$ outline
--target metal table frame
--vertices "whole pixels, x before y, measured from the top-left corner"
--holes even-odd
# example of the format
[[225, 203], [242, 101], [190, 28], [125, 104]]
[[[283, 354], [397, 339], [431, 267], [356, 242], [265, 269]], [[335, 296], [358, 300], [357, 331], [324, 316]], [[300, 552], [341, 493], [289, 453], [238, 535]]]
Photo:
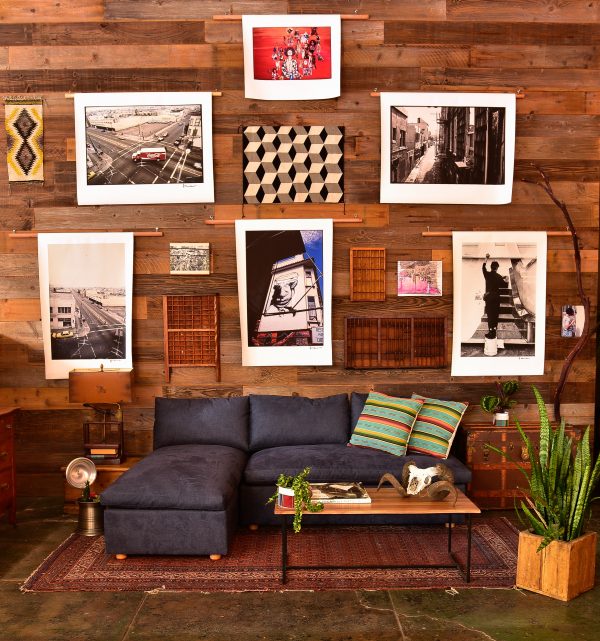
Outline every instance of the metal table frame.
[[287, 580], [287, 572], [290, 570], [302, 570], [321, 569], [328, 570], [351, 569], [395, 569], [410, 568], [423, 569], [434, 568], [438, 569], [449, 568], [457, 568], [465, 579], [468, 584], [471, 580], [471, 561], [472, 539], [472, 515], [466, 512], [467, 536], [467, 555], [466, 564], [464, 568], [458, 560], [455, 553], [452, 549], [452, 535], [453, 525], [452, 514], [448, 514], [447, 526], [448, 532], [447, 541], [448, 549], [448, 553], [454, 563], [450, 564], [430, 565], [408, 564], [381, 565], [323, 566], [316, 566], [288, 565], [287, 543], [288, 519], [291, 521], [293, 514], [281, 514], [281, 583], [285, 584]]

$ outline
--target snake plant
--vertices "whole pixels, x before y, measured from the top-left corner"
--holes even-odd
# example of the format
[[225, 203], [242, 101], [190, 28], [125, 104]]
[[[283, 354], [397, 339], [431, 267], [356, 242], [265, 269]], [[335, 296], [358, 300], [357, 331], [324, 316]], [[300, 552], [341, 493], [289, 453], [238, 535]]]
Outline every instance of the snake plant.
[[[580, 536], [591, 511], [592, 494], [600, 476], [600, 456], [593, 464], [589, 438], [589, 425], [574, 451], [572, 438], [565, 433], [564, 418], [556, 429], [551, 426], [543, 399], [537, 388], [533, 387], [540, 419], [539, 451], [535, 447], [517, 420], [516, 426], [527, 451], [530, 463], [529, 470], [516, 463], [528, 482], [528, 489], [517, 507], [517, 512], [524, 523], [542, 538], [538, 552], [554, 540], [571, 541]], [[490, 445], [491, 449], [507, 458], [506, 453]]]

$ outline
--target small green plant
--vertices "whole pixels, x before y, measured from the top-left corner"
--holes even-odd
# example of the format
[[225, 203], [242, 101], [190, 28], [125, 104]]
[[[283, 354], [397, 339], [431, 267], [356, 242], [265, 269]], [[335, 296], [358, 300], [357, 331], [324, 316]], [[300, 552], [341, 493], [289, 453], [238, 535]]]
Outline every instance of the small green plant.
[[[310, 472], [310, 467], [305, 467], [299, 474], [292, 476], [280, 474], [276, 482], [278, 487], [282, 487], [294, 490], [294, 510], [293, 529], [296, 534], [301, 530], [301, 525], [303, 510], [305, 509], [311, 512], [318, 512], [322, 510], [324, 506], [321, 502], [314, 503], [311, 499], [311, 489], [307, 477]], [[274, 495], [270, 497], [267, 503], [276, 502], [278, 495], [278, 490]]]
[[86, 481], [84, 488], [82, 490], [82, 494], [78, 501], [83, 502], [99, 502], [100, 498], [97, 494], [91, 492], [90, 486], [90, 482]]
[[483, 410], [491, 414], [505, 412], [516, 405], [516, 400], [510, 398], [519, 391], [520, 385], [517, 380], [511, 380], [503, 382], [496, 381], [497, 395], [486, 395], [481, 398], [480, 405]]
[[[528, 486], [525, 496], [516, 507], [521, 521], [542, 538], [538, 552], [554, 540], [571, 541], [583, 534], [585, 523], [591, 515], [592, 494], [600, 477], [600, 455], [593, 465], [589, 439], [589, 425], [574, 452], [573, 439], [565, 434], [564, 418], [556, 429], [552, 429], [547, 413], [545, 404], [537, 388], [533, 387], [540, 419], [539, 451], [535, 447], [517, 420], [516, 426], [527, 450], [531, 468], [527, 470], [514, 461], [527, 480]], [[511, 458], [504, 452], [490, 445], [490, 449], [507, 458]]]

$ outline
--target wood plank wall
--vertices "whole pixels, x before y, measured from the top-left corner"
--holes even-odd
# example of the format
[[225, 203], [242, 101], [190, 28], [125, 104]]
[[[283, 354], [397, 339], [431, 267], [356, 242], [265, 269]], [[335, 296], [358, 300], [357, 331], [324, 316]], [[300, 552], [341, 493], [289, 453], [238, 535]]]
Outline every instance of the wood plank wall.
[[[598, 255], [600, 103], [600, 2], [596, 0], [327, 0], [210, 1], [182, 0], [12, 0], [0, 6], [0, 95], [37, 94], [45, 99], [45, 185], [7, 187], [6, 163], [0, 162], [0, 403], [24, 408], [17, 436], [18, 493], [23, 496], [62, 493], [59, 467], [80, 453], [82, 410], [68, 404], [67, 381], [46, 381], [44, 377], [35, 240], [8, 239], [8, 230], [159, 229], [165, 237], [136, 239], [134, 337], [135, 401], [126, 407], [126, 450], [133, 456], [150, 451], [154, 396], [235, 396], [252, 392], [319, 395], [372, 388], [397, 393], [417, 392], [476, 402], [494, 379], [451, 379], [449, 370], [357, 371], [343, 370], [343, 320], [346, 315], [452, 314], [452, 270], [449, 238], [422, 238], [423, 230], [522, 229], [565, 229], [563, 216], [540, 189], [520, 181], [534, 176], [530, 163], [543, 165], [570, 210], [582, 238], [585, 286], [592, 295], [595, 323]], [[337, 124], [346, 126], [346, 206], [314, 207], [246, 207], [246, 216], [361, 216], [364, 226], [336, 225], [334, 244], [334, 367], [241, 367], [233, 228], [204, 226], [209, 215], [226, 218], [241, 214], [241, 125], [254, 124]], [[76, 207], [75, 168], [72, 156], [73, 107], [64, 92], [222, 90], [224, 96], [214, 99], [215, 205]], [[526, 98], [517, 101], [516, 173], [512, 204], [503, 206], [379, 205], [379, 102], [368, 94], [374, 90], [523, 91]], [[342, 96], [338, 99], [310, 102], [263, 102], [244, 99], [240, 22], [214, 21], [214, 14], [319, 12], [368, 13], [370, 20], [343, 22]], [[216, 384], [211, 370], [174, 370], [170, 385], [163, 384], [162, 294], [211, 292], [222, 293], [222, 383]], [[572, 252], [569, 238], [549, 239], [546, 361], [545, 375], [523, 379], [524, 384], [537, 383], [549, 402], [571, 342], [560, 338], [560, 305], [576, 302]], [[384, 304], [349, 302], [349, 248], [354, 245], [387, 247], [387, 299]], [[435, 299], [397, 299], [393, 286], [397, 259], [443, 259], [445, 296]], [[575, 364], [564, 393], [564, 415], [575, 423], [591, 423], [594, 413], [595, 347], [591, 343]], [[214, 252], [216, 273], [207, 277], [168, 276], [168, 245], [178, 241], [209, 241]], [[519, 416], [534, 417], [531, 393], [520, 394]], [[466, 420], [475, 422], [484, 416], [474, 408]]]

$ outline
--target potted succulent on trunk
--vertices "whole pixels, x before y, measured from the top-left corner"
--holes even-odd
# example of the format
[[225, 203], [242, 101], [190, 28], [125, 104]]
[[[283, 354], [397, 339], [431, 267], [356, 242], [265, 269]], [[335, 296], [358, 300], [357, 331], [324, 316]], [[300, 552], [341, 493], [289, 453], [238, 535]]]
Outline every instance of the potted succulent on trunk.
[[294, 509], [293, 531], [297, 534], [301, 529], [301, 523], [303, 511], [316, 512], [321, 511], [324, 507], [322, 502], [313, 503], [311, 499], [311, 489], [307, 477], [310, 472], [310, 467], [306, 467], [299, 474], [292, 476], [280, 474], [277, 480], [277, 490], [273, 496], [269, 498], [268, 503], [276, 501], [280, 507]]
[[[529, 529], [519, 534], [519, 543], [516, 586], [566, 601], [594, 587], [597, 532], [584, 531], [591, 512], [590, 506], [594, 489], [600, 477], [600, 456], [593, 465], [589, 440], [589, 425], [574, 449], [572, 437], [566, 436], [564, 418], [556, 429], [551, 428], [544, 402], [538, 390], [533, 387], [538, 407], [540, 420], [539, 445], [538, 450], [518, 423], [516, 424], [529, 456], [530, 470], [518, 465], [527, 480], [528, 488], [517, 509]], [[503, 456], [507, 454], [492, 447]]]
[[509, 422], [509, 410], [516, 405], [516, 400], [510, 398], [518, 392], [520, 386], [518, 381], [514, 380], [510, 380], [504, 382], [496, 381], [497, 395], [486, 395], [481, 398], [480, 405], [483, 410], [494, 415], [493, 424], [498, 427], [508, 426]]

